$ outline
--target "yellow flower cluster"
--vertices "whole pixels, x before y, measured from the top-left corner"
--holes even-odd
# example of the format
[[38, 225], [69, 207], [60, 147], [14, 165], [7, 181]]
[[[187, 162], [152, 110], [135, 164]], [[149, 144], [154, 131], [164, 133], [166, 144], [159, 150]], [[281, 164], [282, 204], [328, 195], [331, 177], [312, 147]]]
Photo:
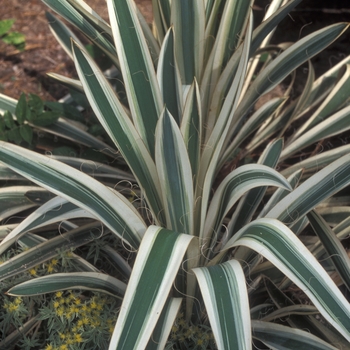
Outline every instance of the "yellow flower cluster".
[[63, 332], [58, 334], [58, 339], [57, 343], [61, 344], [57, 347], [51, 343], [46, 346], [45, 350], [69, 350], [71, 345], [78, 344], [84, 342], [83, 334], [90, 329], [100, 327], [112, 333], [114, 329], [115, 319], [105, 319], [102, 315], [105, 306], [107, 302], [107, 298], [97, 297], [95, 296], [90, 298], [74, 293], [71, 291], [57, 291], [52, 301], [52, 305], [56, 315], [63, 321], [67, 321], [67, 325], [69, 325]]
[[6, 301], [5, 302], [3, 307], [9, 312], [12, 313], [14, 313], [19, 310], [20, 306], [22, 303], [22, 298], [18, 297], [12, 302]]

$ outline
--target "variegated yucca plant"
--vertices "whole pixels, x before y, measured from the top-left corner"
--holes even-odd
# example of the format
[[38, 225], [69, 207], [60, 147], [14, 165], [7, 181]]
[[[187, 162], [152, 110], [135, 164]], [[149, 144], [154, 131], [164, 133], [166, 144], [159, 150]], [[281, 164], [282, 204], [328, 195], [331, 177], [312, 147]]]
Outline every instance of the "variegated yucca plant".
[[[345, 23], [335, 24], [308, 35], [294, 44], [268, 45], [275, 27], [302, 0], [273, 0], [262, 23], [253, 30], [252, 0], [153, 0], [154, 22], [150, 28], [131, 0], [107, 0], [110, 23], [106, 22], [81, 0], [42, 0], [79, 30], [113, 62], [113, 69], [104, 73], [67, 26], [51, 14], [47, 15], [53, 33], [74, 60], [79, 80], [51, 75], [78, 93], [84, 94], [106, 134], [98, 138], [89, 134], [82, 123], [62, 117], [47, 127], [33, 126], [37, 130], [101, 151], [109, 160], [109, 165], [75, 157], [48, 156], [5, 142], [0, 143], [0, 179], [7, 187], [1, 188], [2, 254], [16, 242], [24, 239], [31, 248], [0, 265], [0, 279], [10, 278], [55, 257], [58, 249], [68, 250], [83, 246], [107, 234], [117, 235], [125, 252], [109, 249], [109, 254], [120, 271], [119, 276], [109, 276], [79, 257], [80, 271], [30, 279], [9, 289], [8, 294], [18, 296], [43, 294], [68, 289], [83, 289], [101, 291], [120, 298], [120, 311], [108, 349], [183, 349], [187, 348], [250, 349], [255, 346], [276, 349], [346, 349], [350, 338], [350, 306], [343, 293], [350, 293], [350, 264], [348, 254], [341, 241], [349, 236], [350, 198], [341, 192], [350, 182], [350, 145], [344, 145], [319, 153], [310, 151], [310, 146], [349, 129], [350, 108], [347, 104], [350, 79], [350, 56], [316, 80], [311, 62], [303, 92], [298, 98], [289, 98], [296, 68], [305, 63], [339, 37], [349, 26]], [[283, 96], [269, 99], [258, 108], [254, 107], [259, 98], [282, 82], [287, 85]], [[39, 239], [41, 232], [55, 223], [60, 223], [66, 230], [47, 240]], [[31, 210], [24, 220], [9, 227], [5, 219], [25, 210]], [[16, 102], [2, 95], [0, 108], [16, 113]], [[203, 329], [211, 329], [216, 343], [211, 341]], [[25, 185], [14, 187], [8, 185], [20, 180]], [[180, 320], [184, 331], [177, 335]]]

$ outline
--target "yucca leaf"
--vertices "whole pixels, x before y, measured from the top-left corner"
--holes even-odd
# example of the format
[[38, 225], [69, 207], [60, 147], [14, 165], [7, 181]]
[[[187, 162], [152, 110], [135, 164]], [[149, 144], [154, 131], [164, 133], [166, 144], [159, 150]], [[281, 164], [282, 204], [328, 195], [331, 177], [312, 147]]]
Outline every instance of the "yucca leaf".
[[72, 39], [81, 45], [82, 45], [80, 41], [76, 35], [61, 21], [51, 13], [50, 12], [46, 12], [45, 14], [51, 31], [61, 46], [69, 56], [73, 59], [73, 57], [71, 45], [71, 39]]
[[249, 109], [261, 95], [271, 90], [300, 65], [318, 53], [339, 37], [348, 27], [348, 23], [339, 23], [319, 30], [307, 36], [291, 46], [270, 63], [257, 77], [251, 85], [238, 107], [232, 122], [232, 126], [230, 136], [231, 136], [238, 131], [239, 122], [246, 114]]
[[171, 2], [171, 21], [174, 29], [175, 43], [175, 49], [176, 61], [178, 65], [182, 83], [184, 85], [191, 85], [195, 77], [200, 82], [203, 63], [204, 47], [204, 32], [205, 24], [204, 5], [203, 1], [194, 1], [180, 0]]
[[160, 53], [157, 71], [157, 77], [164, 103], [166, 107], [177, 122], [180, 125], [182, 117], [182, 109], [183, 107], [181, 78], [179, 74], [177, 63], [175, 59], [174, 44], [174, 31], [172, 26], [168, 31], [164, 39]]
[[328, 254], [330, 259], [348, 290], [350, 290], [350, 261], [346, 251], [339, 240], [335, 234], [320, 215], [319, 215], [315, 209], [307, 215], [311, 225], [314, 231], [319, 238]]
[[290, 189], [289, 183], [276, 171], [268, 166], [256, 164], [250, 164], [248, 165], [244, 165], [231, 172], [221, 183], [215, 193], [211, 201], [208, 212], [206, 216], [205, 229], [203, 237], [204, 241], [210, 239], [211, 235], [216, 233], [220, 230], [220, 226], [225, 216], [242, 195], [253, 188], [264, 186], [277, 186], [286, 189]]
[[144, 221], [128, 200], [121, 195], [114, 191], [87, 175], [75, 169], [55, 160], [20, 147], [3, 142], [0, 142], [0, 161], [4, 163], [12, 169], [41, 186], [81, 207], [94, 215], [98, 218], [117, 235], [133, 247], [138, 247], [140, 241], [146, 228]]
[[46, 240], [19, 254], [0, 265], [0, 280], [6, 279], [32, 268], [57, 256], [59, 250], [67, 250], [74, 249], [98, 238], [103, 234], [103, 228], [99, 222], [95, 222], [82, 226], [59, 235], [49, 240]]
[[251, 335], [250, 316], [247, 310], [249, 310], [249, 304], [244, 273], [238, 261], [231, 260], [222, 264], [205, 268], [205, 267], [193, 269], [198, 281], [199, 287], [201, 291], [218, 349], [251, 349]]
[[348, 93], [350, 86], [350, 64], [345, 65], [344, 73], [337, 83], [333, 88], [331, 93], [327, 97], [319, 107], [308, 119], [292, 136], [292, 140], [296, 140], [299, 136], [311, 129], [314, 126], [326, 119], [330, 115], [336, 111], [345, 104], [348, 98]]
[[181, 304], [182, 298], [169, 298], [166, 302], [151, 338], [149, 341], [145, 350], [161, 350], [165, 349], [166, 343], [168, 341], [169, 335], [179, 311]]
[[193, 234], [193, 187], [191, 167], [184, 142], [180, 130], [173, 117], [165, 110], [160, 118], [156, 131], [156, 148], [155, 152], [156, 158], [156, 164], [163, 196], [164, 208], [168, 228], [182, 233]]
[[93, 42], [97, 44], [108, 56], [118, 67], [119, 64], [117, 59], [116, 50], [111, 41], [107, 39], [104, 35], [106, 28], [97, 26], [98, 28], [97, 30], [96, 25], [94, 25], [68, 1], [66, 0], [42, 0], [45, 4], [79, 29], [85, 35]]
[[121, 349], [143, 349], [149, 340], [156, 325], [169, 294], [171, 287], [192, 237], [186, 234], [179, 234], [175, 232], [154, 226], [149, 226], [141, 243], [123, 301], [120, 312], [109, 347], [110, 350]]
[[202, 117], [200, 97], [200, 93], [198, 85], [196, 81], [194, 81], [189, 90], [187, 96], [184, 108], [182, 121], [181, 122], [181, 131], [187, 148], [187, 152], [190, 160], [192, 171], [193, 177], [195, 178], [197, 174], [199, 166], [201, 150], [202, 136]]
[[53, 223], [77, 217], [83, 217], [96, 218], [85, 210], [81, 209], [72, 203], [69, 202], [65, 199], [59, 197], [55, 197], [41, 206], [31, 214], [28, 216], [9, 233], [0, 244], [0, 255], [14, 243], [24, 234], [28, 231]]
[[225, 245], [224, 250], [243, 245], [255, 251], [263, 256], [267, 259], [308, 295], [308, 296], [326, 320], [334, 327], [349, 341], [350, 339], [350, 306], [348, 302], [332, 280], [316, 259], [295, 235], [292, 231], [279, 221], [274, 219], [262, 218], [254, 221], [246, 225]]
[[73, 49], [78, 74], [83, 84], [85, 92], [96, 115], [110, 137], [117, 146], [119, 150], [130, 167], [139, 184], [144, 191], [148, 203], [152, 210], [157, 215], [156, 219], [162, 220], [162, 207], [161, 200], [158, 193], [159, 182], [154, 162], [146, 147], [115, 94], [114, 91], [94, 62], [85, 51], [75, 45]]
[[9, 187], [0, 188], [0, 221], [4, 220], [4, 219], [28, 209], [38, 206], [38, 203], [35, 202], [26, 197], [26, 193], [29, 191], [35, 191], [39, 194], [41, 192], [46, 192], [46, 190], [40, 188], [35, 186], [7, 186]]
[[281, 171], [282, 174], [287, 177], [299, 169], [303, 169], [305, 175], [311, 175], [318, 171], [329, 164], [345, 155], [349, 154], [350, 150], [350, 145], [343, 145], [327, 151], [314, 155], [294, 164], [287, 168]]
[[113, 277], [101, 273], [93, 272], [74, 272], [70, 273], [58, 273], [37, 278], [21, 283], [10, 289], [7, 293], [8, 295], [19, 296], [32, 296], [40, 294], [51, 293], [61, 290], [79, 289], [80, 290], [90, 290], [104, 293], [121, 298], [126, 290], [126, 284]]
[[[209, 117], [207, 117], [209, 129], [216, 119], [219, 114], [222, 104], [229, 89], [229, 87], [236, 73], [240, 56], [242, 55], [243, 49], [241, 44], [228, 62], [219, 79], [212, 97], [210, 101], [204, 99], [203, 104], [204, 111], [209, 110]], [[250, 56], [252, 56], [265, 38], [288, 13], [303, 0], [294, 0], [289, 2], [278, 10], [271, 16], [262, 23], [254, 30], [250, 47]], [[210, 108], [205, 108], [204, 102], [206, 103], [211, 101]]]
[[252, 321], [253, 337], [259, 340], [272, 349], [287, 350], [304, 349], [327, 350], [336, 350], [336, 348], [316, 337], [308, 332], [273, 323], [261, 321]]
[[307, 131], [293, 142], [285, 147], [281, 155], [281, 159], [285, 159], [300, 150], [323, 139], [339, 134], [346, 131], [350, 128], [349, 124], [350, 106], [347, 106], [325, 120], [319, 123], [309, 130]]
[[[259, 186], [261, 187], [256, 187], [249, 190], [240, 201], [230, 221], [229, 228], [229, 235], [231, 236], [237, 231], [245, 224], [251, 221], [252, 218], [266, 191], [268, 187], [264, 186]], [[274, 169], [277, 164], [283, 147], [283, 143], [282, 139], [278, 139], [270, 142], [262, 153], [257, 162], [257, 164], [265, 165]], [[283, 186], [285, 190], [289, 187]], [[286, 183], [285, 179], [283, 177], [283, 182]]]
[[325, 199], [336, 193], [346, 186], [350, 183], [350, 155], [347, 154], [316, 173], [304, 182], [297, 188], [279, 202], [266, 215], [266, 217], [275, 218], [287, 224], [291, 224], [300, 218], [301, 218]]
[[136, 6], [132, 0], [108, 0], [107, 2], [111, 25], [115, 43], [119, 59], [123, 78], [130, 108], [132, 116], [135, 126], [148, 149], [152, 157], [154, 157], [154, 134], [158, 118], [163, 107], [163, 103], [161, 97], [150, 53], [139, 22], [137, 16], [134, 6]]

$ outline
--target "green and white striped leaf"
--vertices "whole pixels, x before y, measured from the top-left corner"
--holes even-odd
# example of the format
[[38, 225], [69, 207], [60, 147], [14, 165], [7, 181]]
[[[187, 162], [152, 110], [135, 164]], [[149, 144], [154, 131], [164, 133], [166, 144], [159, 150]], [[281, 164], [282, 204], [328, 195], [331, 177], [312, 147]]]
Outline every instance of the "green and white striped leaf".
[[[49, 240], [46, 240], [17, 255], [0, 265], [0, 280], [3, 280], [19, 274], [51, 259], [57, 256], [59, 250], [65, 250], [69, 251], [78, 247], [86, 244], [104, 235], [103, 228], [100, 222], [94, 222], [84, 226], [76, 228], [65, 233], [59, 235]], [[105, 233], [110, 232], [106, 230]]]
[[46, 12], [45, 14], [51, 31], [61, 46], [69, 56], [73, 59], [72, 49], [71, 42], [72, 39], [80, 45], [83, 46], [83, 45], [76, 35], [61, 21], [55, 16], [51, 13], [50, 12]]
[[154, 135], [157, 121], [163, 108], [163, 104], [152, 61], [146, 41], [135, 10], [135, 3], [130, 0], [108, 0], [107, 2], [111, 25], [115, 43], [120, 63], [121, 70], [132, 116], [135, 126], [153, 158], [154, 154], [154, 145], [155, 147]]
[[252, 321], [252, 325], [253, 337], [261, 341], [271, 349], [286, 350], [304, 349], [323, 350], [334, 350], [338, 349], [334, 347], [308, 332], [273, 323], [261, 321]]
[[297, 188], [285, 197], [272, 208], [266, 215], [266, 217], [275, 218], [286, 224], [292, 224], [296, 221], [301, 218], [325, 199], [338, 192], [350, 183], [350, 155], [347, 154], [329, 165], [312, 176], [304, 182]]
[[222, 350], [227, 349], [251, 349], [251, 322], [249, 312], [249, 304], [244, 273], [240, 264], [236, 260], [231, 260], [222, 264], [209, 267], [195, 268], [193, 271], [197, 278], [212, 329], [218, 349]]
[[157, 70], [157, 76], [158, 82], [163, 98], [164, 103], [166, 107], [180, 126], [182, 116], [183, 101], [182, 96], [182, 87], [180, 74], [178, 70], [177, 63], [175, 56], [174, 31], [172, 26], [167, 33], [164, 39], [161, 50]]
[[262, 218], [254, 221], [244, 227], [225, 245], [224, 250], [243, 245], [257, 252], [267, 259], [282, 272], [302, 290], [311, 300], [326, 320], [334, 327], [350, 342], [350, 305], [333, 281], [315, 258], [290, 229], [280, 222], [274, 219]]
[[203, 1], [195, 1], [179, 0], [171, 2], [171, 22], [174, 29], [176, 62], [177, 62], [181, 78], [182, 84], [187, 86], [192, 84], [195, 78], [200, 82], [203, 65], [204, 46], [205, 16], [204, 4]]
[[202, 139], [202, 113], [201, 108], [200, 93], [198, 85], [196, 81], [194, 81], [189, 90], [187, 96], [184, 108], [183, 114], [183, 118], [181, 122], [181, 130], [183, 137], [185, 143], [187, 148], [187, 152], [191, 163], [193, 177], [195, 178], [198, 171], [200, 159]]
[[330, 259], [348, 290], [350, 290], [350, 260], [348, 255], [345, 249], [335, 234], [320, 215], [319, 215], [315, 209], [307, 215], [311, 225], [314, 231], [319, 238], [328, 254]]
[[345, 67], [343, 76], [341, 78], [333, 88], [331, 93], [327, 97], [319, 107], [307, 120], [292, 136], [292, 140], [296, 140], [301, 135], [312, 128], [314, 126], [321, 122], [344, 105], [344, 103], [349, 99], [348, 93], [350, 86], [350, 64], [346, 64]]
[[28, 216], [9, 233], [0, 244], [0, 255], [28, 231], [57, 222], [67, 220], [74, 218], [96, 218], [91, 213], [78, 207], [65, 199], [59, 197], [55, 197], [41, 206], [31, 214]]
[[29, 191], [33, 191], [39, 194], [48, 192], [46, 190], [39, 188], [35, 186], [7, 186], [9, 187], [0, 188], [0, 221], [5, 219], [22, 211], [38, 206], [38, 203], [35, 202], [26, 197], [26, 193]]
[[168, 341], [170, 332], [173, 325], [177, 316], [181, 305], [182, 299], [180, 298], [169, 298], [166, 303], [163, 309], [160, 317], [155, 328], [151, 338], [145, 349], [148, 350], [161, 350], [165, 349], [166, 343]]
[[159, 182], [154, 162], [139, 134], [133, 125], [116, 96], [112, 88], [94, 62], [84, 50], [76, 46], [73, 47], [78, 74], [82, 82], [87, 96], [94, 111], [100, 122], [127, 162], [142, 189], [144, 190], [147, 201], [152, 210], [156, 215], [155, 220], [159, 219], [162, 223], [162, 203], [158, 192]]
[[254, 188], [265, 186], [274, 186], [281, 187], [287, 190], [291, 189], [287, 180], [276, 171], [268, 166], [257, 164], [247, 164], [249, 165], [244, 165], [231, 172], [221, 183], [215, 193], [211, 201], [204, 225], [205, 229], [203, 237], [204, 241], [211, 238], [211, 234], [219, 231], [224, 218], [233, 206], [241, 197], [244, 193]]
[[[118, 67], [119, 65], [116, 50], [111, 41], [104, 36], [104, 33], [106, 33], [106, 27], [104, 26], [96, 25], [91, 18], [99, 19], [95, 16], [89, 16], [89, 19], [76, 9], [69, 1], [65, 0], [42, 0], [45, 4], [68, 21], [75, 26], [86, 36], [93, 42], [97, 44], [108, 56]], [[102, 24], [101, 20], [99, 24]]]
[[194, 199], [191, 165], [187, 153], [186, 147], [179, 128], [173, 117], [165, 110], [159, 120], [156, 131], [156, 147], [155, 152], [157, 169], [163, 196], [164, 208], [168, 228], [182, 233], [193, 234], [193, 214], [194, 208], [193, 197]]
[[123, 349], [144, 349], [150, 338], [166, 302], [174, 280], [186, 251], [192, 239], [191, 235], [183, 234], [179, 234], [175, 232], [154, 226], [150, 226], [143, 237], [122, 304], [119, 315], [109, 347], [110, 350]]
[[300, 150], [323, 139], [336, 135], [349, 130], [350, 127], [349, 124], [350, 106], [347, 106], [325, 120], [319, 123], [315, 126], [303, 134], [293, 142], [285, 147], [281, 155], [281, 159], [285, 159]]
[[[291, 46], [270, 63], [257, 77], [251, 85], [238, 107], [233, 122], [233, 126], [237, 127], [238, 123], [246, 114], [250, 108], [261, 95], [271, 90], [299, 66], [321, 51], [335, 40], [347, 29], [348, 25], [347, 23], [339, 23], [319, 30], [307, 36]], [[235, 131], [233, 127], [231, 134]]]
[[144, 221], [129, 201], [121, 195], [114, 191], [87, 175], [75, 169], [55, 160], [20, 147], [3, 142], [0, 142], [0, 161], [4, 163], [9, 167], [35, 183], [68, 200], [91, 213], [99, 219], [118, 236], [133, 247], [137, 248], [146, 228]]
[[125, 292], [126, 288], [126, 284], [111, 276], [95, 272], [73, 272], [71, 273], [59, 273], [36, 278], [17, 285], [11, 288], [7, 293], [8, 295], [19, 296], [32, 296], [40, 294], [51, 293], [61, 290], [79, 289], [80, 290], [88, 290], [105, 293], [117, 297], [121, 298]]
[[[229, 227], [229, 231], [231, 236], [242, 227], [247, 223], [250, 222], [265, 193], [267, 189], [267, 186], [259, 186], [261, 187], [256, 187], [249, 190], [240, 201], [230, 221]], [[278, 139], [270, 142], [266, 147], [258, 159], [257, 164], [265, 165], [274, 169], [278, 162], [283, 146], [283, 139]], [[292, 189], [288, 186], [284, 185], [284, 189]], [[287, 182], [282, 176], [283, 183], [286, 184]]]

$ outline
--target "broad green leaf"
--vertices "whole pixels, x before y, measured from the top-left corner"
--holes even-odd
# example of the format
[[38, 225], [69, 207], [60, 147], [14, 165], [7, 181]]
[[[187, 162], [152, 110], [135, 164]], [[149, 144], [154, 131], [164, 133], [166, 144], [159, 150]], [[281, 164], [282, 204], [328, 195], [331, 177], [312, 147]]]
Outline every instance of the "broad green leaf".
[[20, 96], [20, 97], [16, 106], [15, 114], [18, 122], [19, 124], [23, 124], [28, 118], [29, 113], [30, 114], [27, 103], [25, 94], [23, 92]]
[[113, 277], [105, 274], [94, 272], [73, 272], [71, 273], [59, 273], [36, 278], [19, 284], [7, 291], [7, 295], [20, 296], [32, 296], [40, 294], [51, 293], [61, 290], [69, 290], [73, 289], [88, 290], [105, 293], [117, 297], [122, 297], [126, 289], [126, 284]]
[[297, 188], [279, 202], [266, 215], [266, 217], [275, 218], [287, 224], [291, 224], [300, 218], [301, 218], [325, 199], [336, 193], [346, 186], [350, 183], [350, 155], [347, 154], [316, 173], [304, 182]]
[[243, 245], [257, 252], [267, 259], [289, 278], [292, 281], [308, 296], [326, 320], [334, 327], [350, 342], [350, 305], [333, 281], [315, 258], [310, 252], [295, 235], [292, 231], [279, 221], [274, 219], [262, 218], [254, 221], [246, 225], [225, 245], [224, 250]]
[[159, 182], [154, 162], [139, 134], [133, 125], [116, 96], [112, 88], [108, 83], [102, 73], [85, 51], [75, 45], [73, 48], [77, 70], [87, 96], [93, 109], [101, 124], [115, 144], [117, 145], [120, 152], [128, 163], [134, 175], [145, 194], [148, 203], [152, 210], [157, 216], [155, 219], [163, 223], [162, 202], [158, 192]]
[[191, 235], [183, 234], [179, 234], [175, 232], [154, 226], [150, 226], [147, 230], [142, 240], [120, 311], [119, 315], [109, 347], [110, 350], [121, 349], [144, 349], [150, 338], [163, 309], [167, 299], [174, 280], [186, 251], [192, 239]]
[[238, 261], [231, 260], [222, 264], [214, 266], [192, 269], [197, 278], [209, 319], [215, 338], [218, 349], [251, 349], [251, 325], [250, 316], [247, 310], [249, 310], [249, 304], [244, 273]]
[[278, 324], [261, 321], [252, 321], [252, 325], [253, 337], [259, 340], [272, 349], [287, 350], [303, 349], [324, 350], [334, 350], [338, 349], [334, 347], [306, 331], [295, 329]]
[[308, 214], [308, 218], [313, 229], [316, 234], [319, 238], [328, 254], [330, 259], [348, 290], [350, 290], [350, 262], [349, 257], [345, 249], [335, 234], [320, 215], [314, 210]]
[[117, 235], [133, 247], [137, 248], [146, 228], [144, 221], [128, 200], [118, 193], [100, 183], [89, 176], [77, 170], [55, 160], [20, 147], [3, 142], [0, 142], [0, 160], [12, 169], [41, 186], [62, 197], [67, 199], [78, 206], [90, 212], [98, 218]]
[[0, 37], [7, 33], [11, 28], [13, 25], [15, 21], [15, 19], [2, 19], [0, 22]]
[[165, 110], [159, 120], [156, 131], [156, 147], [155, 152], [157, 169], [163, 196], [164, 208], [168, 228], [182, 233], [193, 234], [193, 209], [194, 205], [193, 200], [193, 187], [191, 167], [186, 148], [180, 130], [173, 117]]
[[154, 145], [155, 147], [154, 135], [157, 121], [160, 115], [163, 105], [151, 57], [149, 51], [148, 46], [142, 31], [134, 6], [134, 2], [130, 0], [108, 0], [107, 2], [112, 29], [117, 52], [119, 57], [121, 70], [132, 116], [135, 126], [148, 149], [152, 157], [154, 157]]

